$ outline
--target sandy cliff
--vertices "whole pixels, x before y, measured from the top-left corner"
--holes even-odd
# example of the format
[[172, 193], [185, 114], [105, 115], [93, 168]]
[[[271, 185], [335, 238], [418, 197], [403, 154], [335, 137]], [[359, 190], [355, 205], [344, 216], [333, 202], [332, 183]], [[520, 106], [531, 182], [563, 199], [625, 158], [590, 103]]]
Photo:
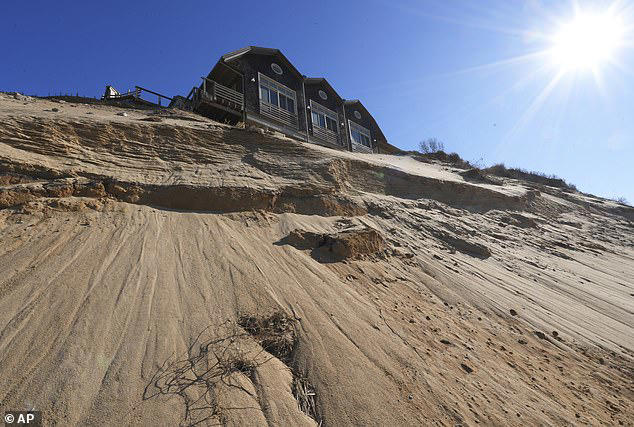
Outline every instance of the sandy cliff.
[[512, 180], [496, 185], [467, 182], [452, 167], [386, 155], [355, 155], [310, 145], [259, 131], [231, 128], [185, 112], [154, 112], [0, 96], [0, 410], [38, 408], [52, 425], [118, 424], [151, 425], [227, 424], [234, 425], [507, 425], [631, 424], [634, 417], [634, 209], [600, 198]]

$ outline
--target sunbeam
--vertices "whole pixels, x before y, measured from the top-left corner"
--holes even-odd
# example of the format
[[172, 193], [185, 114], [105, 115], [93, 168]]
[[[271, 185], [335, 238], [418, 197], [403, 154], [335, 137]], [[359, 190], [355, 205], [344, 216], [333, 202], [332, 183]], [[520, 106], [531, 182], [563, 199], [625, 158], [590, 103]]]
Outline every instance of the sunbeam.
[[507, 135], [505, 139], [509, 139], [517, 132], [523, 128], [532, 118], [541, 107], [551, 93], [556, 87], [565, 74], [566, 74], [564, 70], [560, 70], [534, 99], [531, 104], [522, 115], [516, 124]]

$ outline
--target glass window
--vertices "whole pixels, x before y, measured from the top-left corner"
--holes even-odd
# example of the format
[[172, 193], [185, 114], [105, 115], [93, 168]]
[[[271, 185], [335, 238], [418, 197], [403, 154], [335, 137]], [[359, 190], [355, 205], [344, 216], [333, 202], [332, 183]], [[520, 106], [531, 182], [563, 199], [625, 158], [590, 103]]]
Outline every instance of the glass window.
[[296, 116], [295, 105], [296, 92], [283, 86], [284, 85], [279, 84], [260, 73], [258, 74], [260, 81], [260, 100], [268, 104], [271, 104], [289, 112]]
[[332, 118], [327, 116], [326, 119], [326, 125], [327, 129], [328, 129], [336, 133], [337, 133], [337, 121]]
[[325, 122], [325, 116], [323, 114], [319, 114], [319, 126], [323, 128], [325, 128], [326, 127]]
[[356, 127], [351, 125], [350, 133], [352, 141], [358, 144], [360, 144], [365, 146], [371, 148], [370, 136], [366, 133], [362, 132]]
[[260, 87], [260, 96], [261, 100], [268, 103], [270, 101], [268, 88], [261, 86]]
[[318, 121], [319, 121], [317, 113], [313, 111], [312, 114], [312, 121], [313, 125], [318, 125]]
[[273, 90], [269, 90], [270, 96], [270, 103], [276, 106], [278, 106], [278, 94], [277, 92]]
[[280, 93], [279, 96], [279, 107], [293, 114], [295, 113], [294, 108], [294, 100], [284, 94]]

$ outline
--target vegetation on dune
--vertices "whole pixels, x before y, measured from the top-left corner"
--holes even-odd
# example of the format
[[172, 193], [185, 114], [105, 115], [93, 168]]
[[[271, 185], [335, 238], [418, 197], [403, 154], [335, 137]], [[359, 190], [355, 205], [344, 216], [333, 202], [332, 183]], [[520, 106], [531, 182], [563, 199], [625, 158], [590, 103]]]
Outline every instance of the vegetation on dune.
[[504, 178], [516, 179], [573, 191], [577, 191], [576, 186], [553, 174], [546, 174], [541, 172], [531, 171], [520, 168], [512, 168], [506, 167], [504, 163], [499, 163], [486, 167], [477, 162], [472, 162], [462, 159], [458, 153], [446, 153], [444, 143], [435, 138], [429, 138], [419, 142], [419, 151], [410, 152], [419, 160], [425, 161], [434, 160], [450, 164], [455, 167], [462, 169], [476, 169], [480, 174], [487, 175], [491, 175]]

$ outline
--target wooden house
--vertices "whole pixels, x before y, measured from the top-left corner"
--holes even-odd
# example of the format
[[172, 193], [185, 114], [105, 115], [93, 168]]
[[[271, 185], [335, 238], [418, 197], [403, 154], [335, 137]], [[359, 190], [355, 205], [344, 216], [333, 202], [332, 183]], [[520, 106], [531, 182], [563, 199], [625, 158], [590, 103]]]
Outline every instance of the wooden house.
[[239, 121], [261, 125], [281, 132], [289, 136], [306, 140], [306, 123], [305, 104], [303, 96], [303, 76], [278, 49], [265, 48], [251, 46], [223, 55], [208, 75], [203, 78], [203, 82], [194, 99], [194, 110], [215, 119], [232, 123]]
[[347, 133], [350, 143], [350, 151], [370, 153], [375, 152], [379, 152], [381, 146], [388, 145], [386, 139], [377, 123], [372, 116], [359, 100], [346, 100], [344, 103], [344, 109], [346, 120]]
[[344, 101], [325, 78], [305, 78], [278, 49], [250, 46], [223, 55], [206, 77], [202, 77], [202, 84], [190, 91], [192, 109], [196, 112], [219, 121], [232, 124], [243, 122], [272, 129], [294, 138], [339, 149], [361, 152], [378, 152], [382, 144], [397, 150], [388, 144], [375, 120], [358, 100]]
[[349, 146], [345, 124], [344, 101], [328, 82], [325, 78], [306, 78], [304, 81], [304, 92], [307, 104], [308, 131], [307, 136], [307, 141], [336, 148], [347, 150]]

